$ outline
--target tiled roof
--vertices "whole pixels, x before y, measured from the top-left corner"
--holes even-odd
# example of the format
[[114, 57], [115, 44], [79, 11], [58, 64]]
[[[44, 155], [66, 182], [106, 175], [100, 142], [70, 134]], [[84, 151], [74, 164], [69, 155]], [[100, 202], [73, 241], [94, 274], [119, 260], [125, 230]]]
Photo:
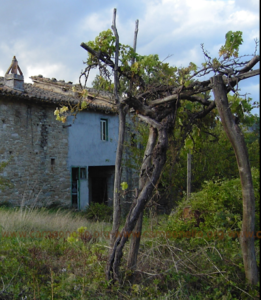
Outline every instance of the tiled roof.
[[[23, 100], [37, 103], [50, 104], [54, 104], [58, 106], [65, 105], [75, 105], [79, 102], [80, 98], [79, 93], [80, 92], [79, 85], [74, 85], [70, 82], [66, 83], [63, 81], [57, 81], [54, 77], [53, 79], [45, 78], [40, 75], [38, 76], [33, 76], [31, 77], [34, 83], [35, 84], [24, 83], [24, 91], [15, 90], [4, 85], [4, 77], [0, 77], [0, 97], [9, 98], [18, 98]], [[88, 89], [88, 97], [84, 100], [89, 104], [87, 110], [95, 111], [99, 111], [107, 113], [116, 113], [117, 111], [115, 103], [112, 94], [101, 92], [103, 93], [99, 93], [92, 89]], [[75, 87], [75, 91], [71, 91], [73, 86]]]

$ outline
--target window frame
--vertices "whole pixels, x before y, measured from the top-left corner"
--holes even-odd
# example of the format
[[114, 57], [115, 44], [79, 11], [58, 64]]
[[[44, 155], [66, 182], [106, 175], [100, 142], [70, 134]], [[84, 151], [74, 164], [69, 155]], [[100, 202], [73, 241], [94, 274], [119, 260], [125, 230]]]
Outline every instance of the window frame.
[[104, 118], [100, 119], [100, 139], [103, 141], [108, 141], [108, 119], [102, 119]]

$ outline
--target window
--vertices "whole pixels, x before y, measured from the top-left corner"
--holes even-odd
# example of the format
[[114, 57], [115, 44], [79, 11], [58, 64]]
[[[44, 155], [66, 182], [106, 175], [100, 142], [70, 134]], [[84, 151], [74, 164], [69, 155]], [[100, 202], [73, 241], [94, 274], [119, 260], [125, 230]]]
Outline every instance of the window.
[[54, 171], [55, 162], [55, 158], [51, 158], [51, 171]]
[[101, 140], [106, 141], [108, 141], [108, 120], [106, 119], [101, 119], [100, 122], [100, 128], [101, 136]]

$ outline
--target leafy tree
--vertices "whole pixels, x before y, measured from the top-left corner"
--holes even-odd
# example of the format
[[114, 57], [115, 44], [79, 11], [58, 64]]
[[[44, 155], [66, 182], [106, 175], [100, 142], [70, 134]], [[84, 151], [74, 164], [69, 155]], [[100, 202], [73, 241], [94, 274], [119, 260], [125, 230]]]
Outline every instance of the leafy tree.
[[[81, 76], [85, 76], [85, 84], [92, 68], [99, 68], [101, 76], [110, 83], [113, 79], [115, 100], [119, 111], [119, 138], [115, 170], [113, 233], [111, 237], [111, 249], [106, 272], [108, 280], [120, 280], [119, 268], [124, 246], [128, 239], [128, 233], [135, 230], [140, 232], [142, 227], [142, 216], [146, 204], [150, 199], [160, 178], [165, 164], [170, 134], [174, 143], [177, 136], [187, 147], [186, 138], [193, 132], [195, 124], [213, 119], [212, 111], [216, 108], [222, 124], [235, 152], [241, 181], [243, 198], [243, 213], [242, 230], [246, 232], [253, 232], [255, 207], [254, 192], [247, 150], [242, 131], [238, 125], [241, 121], [239, 117], [232, 114], [227, 94], [231, 91], [238, 95], [238, 82], [259, 74], [259, 70], [251, 70], [261, 60], [257, 54], [251, 55], [251, 60], [243, 61], [243, 57], [238, 57], [238, 49], [243, 40], [241, 32], [227, 33], [225, 46], [220, 49], [220, 57], [212, 59], [209, 53], [202, 47], [205, 60], [200, 69], [192, 63], [186, 68], [177, 69], [160, 63], [157, 56], [153, 55], [144, 58], [136, 53], [135, 48], [127, 47], [119, 44], [119, 37], [116, 26], [116, 8], [114, 12], [112, 28], [114, 37], [107, 31], [92, 43], [80, 45], [89, 52], [88, 65]], [[119, 227], [120, 205], [119, 200], [120, 180], [120, 169], [124, 136], [126, 111], [130, 108], [134, 110], [139, 118], [150, 126], [148, 139], [139, 173], [139, 184], [136, 197], [133, 202], [120, 236], [116, 237], [115, 232]], [[256, 261], [254, 249], [254, 239], [243, 239], [241, 243], [246, 277], [249, 283], [256, 284], [258, 280]], [[139, 236], [131, 241], [128, 263], [128, 267], [134, 269], [136, 264], [139, 242]], [[207, 75], [211, 78], [207, 80], [200, 81], [195, 78]], [[214, 101], [210, 100], [209, 93], [212, 89], [214, 93]], [[179, 123], [180, 132], [176, 135], [172, 130], [177, 128]], [[121, 97], [124, 90], [126, 97]]]
[[[119, 78], [122, 77], [131, 82], [131, 88], [127, 92], [127, 97], [118, 102], [121, 109], [128, 106], [134, 109], [140, 119], [151, 126], [147, 145], [144, 154], [144, 158], [140, 170], [140, 178], [137, 196], [132, 205], [120, 237], [112, 238], [113, 245], [108, 263], [107, 275], [108, 279], [120, 280], [119, 275], [119, 266], [123, 248], [128, 239], [125, 233], [133, 231], [136, 225], [136, 229], [141, 230], [142, 215], [146, 204], [149, 200], [158, 181], [166, 161], [166, 154], [168, 146], [168, 135], [172, 132], [177, 120], [181, 121], [183, 129], [182, 137], [184, 141], [188, 134], [193, 131], [193, 126], [197, 121], [208, 115], [216, 106], [223, 125], [236, 154], [242, 186], [244, 208], [243, 231], [253, 231], [254, 223], [254, 195], [251, 174], [245, 142], [238, 124], [238, 116], [233, 116], [227, 97], [227, 93], [232, 90], [236, 93], [235, 87], [240, 80], [259, 74], [259, 70], [250, 71], [259, 60], [259, 56], [254, 56], [250, 61], [242, 62], [238, 57], [237, 50], [242, 41], [238, 32], [226, 36], [227, 42], [221, 50], [220, 58], [212, 59], [202, 46], [206, 59], [202, 69], [196, 71], [196, 67], [193, 63], [187, 68], [180, 69], [172, 75], [173, 84], [167, 84], [165, 79], [163, 84], [151, 83], [148, 78], [157, 64], [157, 60], [151, 56], [147, 60], [149, 64], [148, 68], [144, 68], [142, 59], [130, 65], [125, 64], [128, 59], [120, 61], [124, 64], [119, 67], [119, 54], [121, 50], [118, 35], [115, 24], [116, 11], [114, 11], [113, 27], [115, 38], [115, 52], [110, 48], [108, 52], [104, 52], [104, 48], [98, 44], [98, 52], [82, 42], [81, 46], [88, 51], [95, 64], [107, 75], [106, 70], [113, 69], [114, 73], [114, 93], [117, 101], [119, 89], [115, 85], [120, 83]], [[242, 246], [246, 276], [249, 282], [253, 284], [257, 284], [257, 269], [255, 261], [254, 242], [251, 238], [242, 240]], [[139, 242], [133, 241], [130, 252], [129, 267], [135, 266]], [[194, 109], [191, 113], [186, 115], [183, 110], [179, 111], [181, 100], [191, 101], [194, 105]], [[198, 75], [205, 75], [214, 71], [214, 76], [209, 80], [200, 82], [193, 79]], [[213, 89], [215, 101], [209, 101], [209, 97], [202, 97], [202, 93], [209, 91]], [[133, 52], [129, 50], [129, 59], [139, 58]], [[118, 202], [114, 209], [118, 209]], [[111, 60], [115, 57], [115, 63]]]

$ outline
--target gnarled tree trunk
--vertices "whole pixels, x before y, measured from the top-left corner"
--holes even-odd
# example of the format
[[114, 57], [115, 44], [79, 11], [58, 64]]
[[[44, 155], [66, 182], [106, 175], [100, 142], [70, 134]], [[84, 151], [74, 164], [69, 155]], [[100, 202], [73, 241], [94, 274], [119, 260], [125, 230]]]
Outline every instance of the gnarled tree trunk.
[[[155, 146], [157, 139], [157, 132], [155, 128], [151, 127], [150, 128], [149, 137], [147, 145], [144, 154], [143, 162], [142, 165], [139, 178], [139, 191], [142, 189], [148, 178], [149, 167], [150, 168], [151, 167], [151, 163], [152, 157], [151, 157], [153, 149]], [[132, 270], [136, 269], [137, 258], [141, 235], [142, 230], [143, 212], [144, 211], [142, 211], [136, 224], [134, 231], [137, 234], [133, 234], [131, 238], [129, 253], [128, 258], [127, 267]]]
[[155, 139], [151, 137], [155, 132], [150, 131], [150, 137], [148, 141], [151, 144], [147, 146], [147, 149], [151, 149], [150, 153], [148, 153], [148, 159], [152, 158], [151, 168], [147, 169], [147, 167], [141, 170], [140, 175], [140, 179], [144, 175], [147, 177], [138, 194], [137, 200], [133, 203], [125, 223], [124, 227], [119, 235], [116, 239], [108, 261], [106, 274], [107, 280], [115, 280], [120, 281], [119, 272], [120, 261], [123, 254], [123, 250], [124, 246], [128, 239], [133, 233], [134, 228], [140, 216], [144, 209], [147, 202], [150, 198], [157, 182], [160, 176], [161, 172], [166, 160], [166, 156], [168, 141], [168, 133], [167, 135], [168, 128], [167, 123], [163, 125], [151, 119], [151, 125], [153, 124], [158, 136], [157, 141], [153, 148], [152, 143], [155, 143]]

